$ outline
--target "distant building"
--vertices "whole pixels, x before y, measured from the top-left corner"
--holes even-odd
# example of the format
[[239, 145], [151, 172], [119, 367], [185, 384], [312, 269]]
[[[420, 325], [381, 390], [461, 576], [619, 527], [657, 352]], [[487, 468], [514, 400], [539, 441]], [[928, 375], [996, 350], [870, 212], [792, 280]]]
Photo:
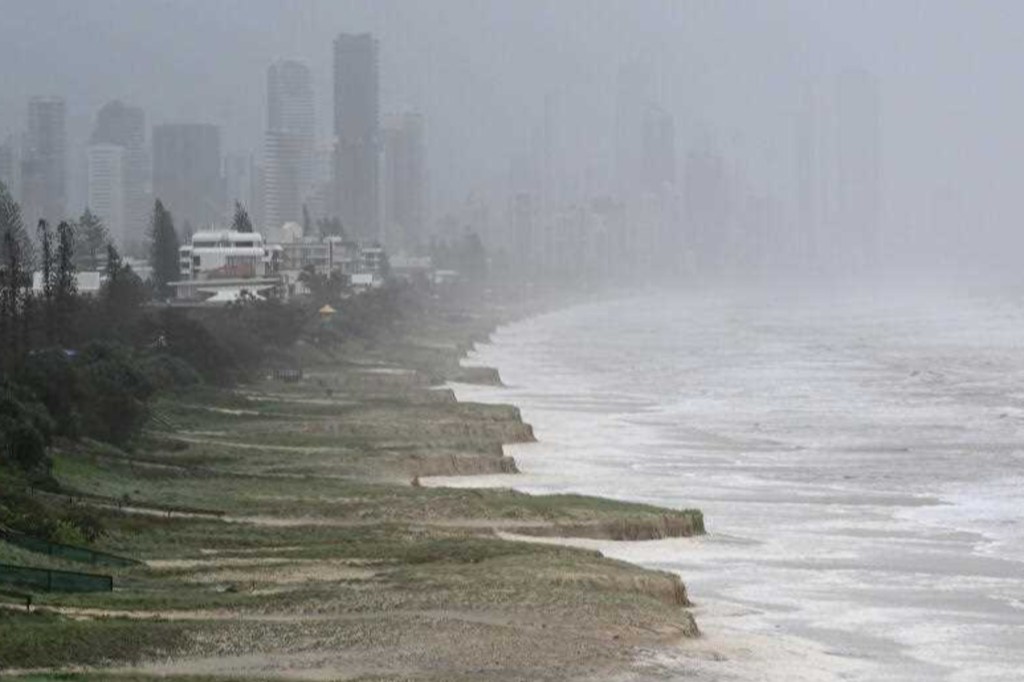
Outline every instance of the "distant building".
[[653, 78], [649, 68], [640, 62], [633, 61], [621, 64], [617, 77], [615, 95], [614, 139], [615, 169], [614, 177], [617, 194], [630, 198], [640, 186], [643, 160], [642, 153], [643, 143], [642, 139], [645, 107], [652, 100], [652, 84]]
[[879, 248], [879, 226], [881, 207], [881, 105], [877, 82], [871, 74], [861, 71], [848, 71], [834, 80], [809, 83], [805, 93], [803, 116], [797, 142], [799, 224], [801, 235], [800, 249], [807, 265], [830, 273], [864, 267], [877, 259]]
[[67, 162], [66, 107], [63, 98], [49, 97], [35, 97], [28, 104], [28, 127], [21, 169], [21, 199], [23, 220], [27, 226], [33, 226], [41, 218], [55, 224], [66, 217], [67, 201]]
[[425, 246], [425, 170], [423, 120], [419, 114], [407, 113], [388, 122], [383, 131], [383, 178], [384, 242], [392, 251], [421, 252]]
[[334, 169], [334, 182], [335, 208], [349, 234], [361, 240], [380, 239], [379, 211], [379, 84], [377, 40], [370, 34], [339, 34], [334, 43], [334, 100], [335, 108], [334, 131], [336, 138]]
[[538, 250], [536, 240], [536, 208], [533, 196], [526, 192], [519, 192], [510, 201], [508, 221], [509, 225], [512, 262], [513, 266], [521, 272], [527, 274], [532, 274], [538, 264]]
[[89, 146], [117, 146], [123, 149], [121, 180], [122, 180], [121, 197], [122, 205], [119, 210], [121, 216], [119, 225], [112, 226], [92, 203], [93, 177], [89, 178], [90, 208], [105, 219], [108, 229], [119, 245], [132, 251], [139, 251], [147, 238], [151, 208], [147, 190], [149, 179], [149, 160], [146, 148], [145, 114], [141, 108], [127, 105], [119, 101], [111, 101], [99, 110]]
[[255, 295], [274, 295], [281, 290], [282, 281], [278, 274], [280, 259], [280, 249], [266, 244], [260, 232], [244, 233], [232, 231], [200, 231], [193, 234], [189, 243], [180, 247], [179, 254], [181, 281], [171, 283], [176, 288], [176, 298], [211, 303], [226, 303], [236, 300], [246, 292]]
[[280, 243], [282, 269], [296, 277], [302, 271], [310, 268], [318, 274], [327, 275], [333, 272], [339, 272], [347, 275], [356, 270], [359, 252], [358, 246], [339, 237], [319, 238], [315, 237], [299, 237]]
[[87, 171], [88, 189], [87, 204], [90, 209], [103, 223], [114, 242], [120, 246], [126, 243], [127, 207], [126, 195], [127, 150], [122, 146], [111, 144], [91, 144], [87, 151]]
[[687, 153], [684, 170], [684, 204], [688, 240], [700, 264], [700, 269], [706, 273], [718, 272], [727, 262], [729, 257], [729, 227], [733, 209], [734, 191], [725, 162], [713, 147], [708, 144]]
[[0, 145], [0, 183], [3, 183], [11, 194], [16, 197], [18, 196], [17, 175], [17, 154], [12, 140], [9, 138]]
[[647, 107], [644, 114], [642, 134], [642, 163], [640, 171], [645, 190], [660, 192], [676, 183], [676, 162], [675, 127], [672, 115], [660, 107], [652, 104]]
[[[98, 271], [77, 271], [75, 274], [76, 292], [81, 295], [90, 296], [97, 296], [101, 290], [102, 284], [102, 273]], [[43, 282], [43, 271], [33, 271], [32, 278], [33, 291], [38, 294], [42, 293], [44, 289]]]
[[266, 233], [276, 238], [284, 224], [301, 220], [304, 195], [302, 177], [304, 172], [303, 167], [308, 157], [308, 147], [300, 136], [289, 133], [267, 130], [264, 142], [264, 174], [263, 183], [264, 211], [264, 224]]
[[153, 127], [153, 193], [155, 198], [161, 200], [174, 217], [176, 228], [183, 234], [187, 222], [195, 230], [207, 229], [221, 222], [225, 214], [224, 183], [221, 171], [221, 141], [218, 126], [204, 124], [166, 124]]
[[315, 136], [314, 103], [311, 75], [307, 66], [298, 61], [282, 60], [270, 65], [267, 77], [267, 126], [264, 151], [264, 218], [262, 223], [272, 235], [287, 222], [301, 220], [303, 205], [313, 193]]
[[225, 190], [225, 215], [233, 214], [235, 201], [240, 201], [247, 210], [254, 226], [264, 226], [264, 218], [262, 190], [262, 166], [257, 164], [252, 153], [227, 153], [224, 162]]

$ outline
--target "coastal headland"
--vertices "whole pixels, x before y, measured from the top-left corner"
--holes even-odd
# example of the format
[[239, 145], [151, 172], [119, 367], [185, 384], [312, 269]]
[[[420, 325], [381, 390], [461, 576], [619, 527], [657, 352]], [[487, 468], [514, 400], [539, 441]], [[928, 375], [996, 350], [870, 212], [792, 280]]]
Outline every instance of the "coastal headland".
[[[685, 586], [678, 576], [611, 560], [594, 551], [504, 538], [528, 536], [640, 540], [702, 534], [702, 514], [574, 495], [532, 496], [512, 491], [429, 488], [419, 485], [420, 477], [516, 472], [516, 462], [503, 454], [502, 445], [534, 438], [516, 407], [457, 402], [446, 381], [501, 382], [497, 370], [461, 367], [459, 360], [471, 345], [486, 338], [503, 316], [451, 309], [409, 323], [385, 342], [324, 350], [307, 344], [296, 351], [302, 379], [267, 379], [229, 389], [195, 388], [161, 396], [143, 442], [127, 451], [89, 441], [57, 445], [52, 474], [73, 501], [101, 517], [106, 530], [94, 549], [140, 560], [140, 565], [103, 570], [114, 577], [114, 592], [35, 594], [30, 612], [14, 597], [0, 611], [0, 671], [18, 680], [226, 680], [233, 679], [404, 680], [531, 680], [610, 679], [632, 668], [639, 652], [698, 635]], [[0, 542], [0, 563], [82, 571], [81, 565]]]

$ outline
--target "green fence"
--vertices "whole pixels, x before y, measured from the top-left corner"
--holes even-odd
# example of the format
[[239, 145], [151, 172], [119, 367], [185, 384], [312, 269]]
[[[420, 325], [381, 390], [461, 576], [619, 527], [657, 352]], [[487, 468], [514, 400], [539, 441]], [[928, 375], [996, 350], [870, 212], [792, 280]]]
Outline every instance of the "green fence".
[[4, 564], [0, 564], [0, 584], [18, 586], [34, 590], [49, 591], [78, 592], [109, 592], [113, 590], [113, 580], [112, 576], [33, 568]]
[[100, 565], [123, 567], [138, 565], [142, 562], [127, 558], [96, 551], [86, 548], [51, 542], [12, 531], [0, 530], [0, 539], [27, 550], [48, 555], [65, 560]]

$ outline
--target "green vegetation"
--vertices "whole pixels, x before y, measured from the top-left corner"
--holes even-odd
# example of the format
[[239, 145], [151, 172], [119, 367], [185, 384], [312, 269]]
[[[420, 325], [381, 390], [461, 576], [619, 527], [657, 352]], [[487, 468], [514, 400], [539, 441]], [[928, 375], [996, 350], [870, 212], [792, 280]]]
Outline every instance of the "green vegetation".
[[[77, 295], [73, 288], [76, 247], [93, 249], [71, 226], [39, 227], [43, 293], [29, 289], [26, 274], [35, 267], [12, 226], [3, 233], [4, 261], [0, 263], [0, 528], [139, 560], [139, 565], [103, 566], [114, 577], [114, 592], [32, 594], [32, 612], [22, 597], [0, 592], [0, 671], [47, 668], [22, 680], [148, 680], [125, 664], [168, 675], [159, 679], [256, 679], [275, 674], [319, 677], [329, 670], [366, 670], [365, 679], [507, 679], [508, 671], [565, 670], [535, 679], [563, 679], [629, 659], [631, 648], [696, 633], [684, 588], [676, 577], [603, 558], [598, 552], [504, 538], [501, 533], [595, 538], [686, 536], [703, 530], [701, 514], [567, 494], [533, 497], [506, 489], [471, 490], [422, 487], [422, 478], [429, 476], [515, 471], [501, 445], [533, 439], [515, 407], [455, 402], [450, 391], [436, 385], [463, 374], [458, 359], [474, 341], [487, 337], [495, 318], [468, 313], [428, 288], [392, 285], [354, 296], [339, 281], [309, 273], [311, 296], [299, 303], [251, 298], [223, 308], [187, 310], [148, 303], [168, 292], [173, 223], [159, 204], [154, 219], [154, 262], [166, 257], [163, 274], [144, 284], [108, 245], [105, 258], [106, 281], [95, 300]], [[83, 565], [0, 541], [0, 563], [84, 571]], [[302, 375], [286, 383], [269, 370], [302, 367]], [[0, 186], [0, 221], [16, 218], [16, 205], [6, 207]], [[338, 313], [322, 319], [317, 308], [328, 302]], [[480, 255], [468, 237], [462, 258]], [[96, 253], [77, 254], [77, 262], [96, 262]]]
[[100, 619], [84, 622], [41, 612], [25, 614], [0, 609], [0, 670], [9, 667], [31, 668], [56, 667], [72, 663], [86, 665], [102, 665], [114, 662], [131, 662], [168, 655], [182, 648], [187, 640], [184, 628], [180, 624], [150, 621], [142, 622], [125, 619]]
[[171, 214], [158, 198], [155, 203], [151, 226], [150, 243], [150, 263], [153, 269], [153, 282], [155, 293], [160, 299], [168, 299], [172, 293], [169, 282], [178, 280], [180, 271], [179, 260], [179, 242]]
[[249, 233], [253, 232], [253, 226], [251, 220], [247, 211], [239, 201], [236, 201], [234, 214], [232, 222], [232, 230], [244, 233]]

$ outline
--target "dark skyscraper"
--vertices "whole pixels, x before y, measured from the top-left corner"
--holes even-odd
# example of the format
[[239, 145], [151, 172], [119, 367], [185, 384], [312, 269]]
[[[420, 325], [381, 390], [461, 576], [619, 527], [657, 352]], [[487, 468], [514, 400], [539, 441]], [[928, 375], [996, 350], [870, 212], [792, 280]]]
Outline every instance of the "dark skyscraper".
[[336, 138], [334, 173], [336, 208], [348, 233], [363, 240], [379, 240], [378, 196], [379, 188], [379, 100], [378, 43], [371, 34], [340, 34], [334, 42], [334, 99], [335, 109], [334, 130]]
[[67, 184], [66, 106], [63, 99], [38, 97], [30, 101], [28, 109], [28, 128], [22, 165], [21, 204], [26, 225], [34, 226], [39, 219], [45, 219], [53, 223], [66, 218]]
[[221, 154], [220, 131], [216, 126], [204, 124], [167, 124], [153, 127], [153, 185], [155, 198], [160, 199], [173, 214], [176, 227], [181, 231], [187, 221], [194, 230], [205, 229], [222, 221], [224, 217], [224, 186], [221, 171]]
[[123, 149], [122, 224], [115, 234], [122, 246], [137, 247], [145, 240], [150, 207], [146, 191], [148, 177], [148, 161], [146, 146], [145, 114], [141, 108], [126, 105], [119, 101], [112, 101], [102, 107], [97, 114], [95, 127], [90, 140], [90, 146], [112, 145]]
[[421, 115], [408, 113], [390, 122], [383, 128], [383, 172], [385, 244], [389, 249], [403, 249], [416, 252], [424, 247], [425, 177], [423, 123]]

